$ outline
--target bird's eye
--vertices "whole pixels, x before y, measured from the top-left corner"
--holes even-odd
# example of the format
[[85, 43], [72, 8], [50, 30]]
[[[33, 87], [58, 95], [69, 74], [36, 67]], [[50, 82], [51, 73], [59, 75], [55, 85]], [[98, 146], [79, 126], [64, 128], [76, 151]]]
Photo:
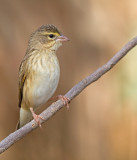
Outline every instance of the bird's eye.
[[54, 38], [56, 36], [53, 34], [49, 34], [50, 39], [51, 38]]

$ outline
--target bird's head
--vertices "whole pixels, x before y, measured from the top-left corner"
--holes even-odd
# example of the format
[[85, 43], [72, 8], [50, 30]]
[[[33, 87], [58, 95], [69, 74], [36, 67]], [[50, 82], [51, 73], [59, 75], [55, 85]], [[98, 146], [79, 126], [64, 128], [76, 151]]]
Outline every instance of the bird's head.
[[63, 41], [67, 41], [69, 40], [66, 36], [62, 35], [58, 29], [54, 25], [48, 24], [49, 25], [44, 25], [39, 28], [34, 32], [31, 35], [29, 43], [29, 46], [33, 46], [35, 48], [43, 47], [47, 49], [54, 50], [56, 51], [62, 44]]

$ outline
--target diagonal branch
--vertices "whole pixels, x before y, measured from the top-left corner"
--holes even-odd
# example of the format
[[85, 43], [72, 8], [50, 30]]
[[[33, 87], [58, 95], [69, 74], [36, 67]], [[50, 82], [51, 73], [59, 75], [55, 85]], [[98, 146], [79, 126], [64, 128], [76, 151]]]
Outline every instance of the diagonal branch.
[[[103, 75], [116, 65], [131, 49], [137, 45], [137, 36], [130, 41], [118, 52], [109, 60], [106, 64], [99, 68], [94, 72], [92, 74], [85, 78], [77, 84], [64, 95], [71, 100], [73, 99], [83, 91], [87, 86], [96, 81]], [[33, 124], [36, 122], [33, 120], [27, 124], [23, 127], [16, 131], [12, 133], [0, 142], [0, 153], [4, 152], [6, 150], [14, 144], [14, 143], [22, 138], [30, 132], [38, 127], [37, 125], [33, 126], [32, 124]], [[51, 105], [40, 114], [44, 119], [42, 122], [42, 123], [46, 121], [50, 118], [59, 110], [64, 106], [63, 102], [60, 100], [59, 100], [55, 103], [54, 103]]]

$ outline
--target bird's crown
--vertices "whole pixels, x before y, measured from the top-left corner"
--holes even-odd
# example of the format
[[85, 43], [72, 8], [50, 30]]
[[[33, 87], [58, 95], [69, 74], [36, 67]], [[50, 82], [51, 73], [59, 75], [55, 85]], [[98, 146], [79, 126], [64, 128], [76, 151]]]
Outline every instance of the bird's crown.
[[57, 28], [57, 27], [51, 24], [47, 24], [49, 25], [43, 25], [37, 29], [37, 32], [40, 32], [44, 34], [53, 34], [57, 36], [60, 36], [61, 34]]

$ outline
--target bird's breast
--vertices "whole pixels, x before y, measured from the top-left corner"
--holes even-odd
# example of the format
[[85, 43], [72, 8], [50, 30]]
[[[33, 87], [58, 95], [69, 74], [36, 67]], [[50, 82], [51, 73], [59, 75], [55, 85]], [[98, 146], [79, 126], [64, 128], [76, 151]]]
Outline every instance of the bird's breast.
[[33, 73], [31, 83], [32, 89], [30, 92], [31, 97], [30, 100], [31, 100], [30, 104], [32, 104], [34, 108], [36, 108], [41, 105], [42, 105], [47, 102], [47, 101], [54, 93], [57, 87], [59, 81], [60, 73], [60, 69], [59, 65], [58, 60], [55, 54], [51, 55], [43, 56], [40, 57], [35, 64], [35, 66], [33, 66]]

